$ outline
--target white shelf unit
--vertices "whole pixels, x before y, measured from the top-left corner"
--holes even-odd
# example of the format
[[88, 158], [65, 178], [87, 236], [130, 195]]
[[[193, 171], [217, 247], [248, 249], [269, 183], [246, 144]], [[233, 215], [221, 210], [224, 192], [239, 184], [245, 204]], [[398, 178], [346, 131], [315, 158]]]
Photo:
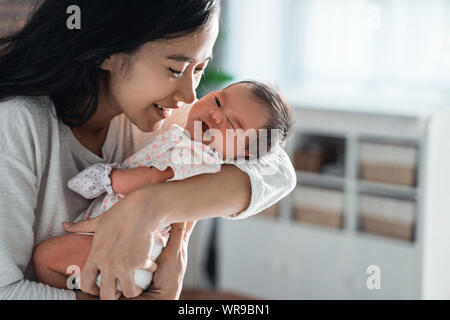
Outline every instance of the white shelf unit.
[[[220, 220], [218, 228], [218, 282], [221, 289], [268, 299], [420, 299], [439, 298], [450, 299], [450, 162], [450, 108], [403, 108], [395, 109], [358, 107], [308, 106], [300, 105], [295, 108], [296, 132], [286, 149], [292, 157], [299, 136], [306, 134], [334, 137], [345, 139], [344, 176], [339, 177], [297, 172], [298, 184], [343, 190], [345, 201], [343, 228], [337, 229], [295, 221], [293, 213], [294, 192], [280, 202], [279, 215], [275, 217], [256, 216], [242, 221]], [[358, 143], [369, 140], [384, 143], [394, 142], [404, 145], [417, 147], [418, 153], [415, 187], [407, 187], [361, 180], [359, 173]], [[358, 204], [359, 196], [364, 194], [408, 199], [415, 202], [415, 224], [413, 241], [409, 241], [361, 232], [358, 223], [359, 208]], [[377, 265], [380, 269], [381, 288], [369, 290], [366, 284], [369, 275], [366, 268], [371, 265]]]

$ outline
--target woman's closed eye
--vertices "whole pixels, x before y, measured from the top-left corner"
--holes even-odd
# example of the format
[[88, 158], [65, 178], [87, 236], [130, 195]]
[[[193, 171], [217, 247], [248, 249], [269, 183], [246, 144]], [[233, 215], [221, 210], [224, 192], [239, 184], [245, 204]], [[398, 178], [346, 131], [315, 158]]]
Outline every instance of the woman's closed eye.
[[[179, 71], [174, 69], [170, 67], [168, 69], [175, 77], [179, 78], [183, 76], [184, 72], [185, 71]], [[206, 68], [196, 68], [195, 71], [196, 74], [203, 74], [205, 69]]]
[[179, 71], [172, 69], [174, 68], [169, 67], [168, 70], [176, 77], [181, 77], [183, 75], [183, 71]]

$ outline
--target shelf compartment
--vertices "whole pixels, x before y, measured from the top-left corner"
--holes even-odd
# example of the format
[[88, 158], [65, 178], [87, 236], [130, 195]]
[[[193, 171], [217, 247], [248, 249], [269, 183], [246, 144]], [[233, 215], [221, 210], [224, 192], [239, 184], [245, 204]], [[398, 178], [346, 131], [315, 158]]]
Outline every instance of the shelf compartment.
[[333, 137], [322, 135], [303, 133], [299, 133], [297, 136], [297, 142], [294, 149], [293, 158], [293, 162], [294, 166], [298, 171], [336, 176], [345, 176], [345, 149], [346, 139], [339, 137]]
[[410, 241], [414, 241], [414, 229], [415, 221], [414, 214], [416, 205], [414, 201], [396, 199], [369, 195], [360, 195], [360, 199], [359, 203], [360, 207], [359, 226], [360, 231], [378, 235]]
[[294, 217], [296, 221], [308, 223], [339, 229], [343, 227], [344, 198], [344, 194], [342, 191], [302, 186], [297, 186], [294, 193]]

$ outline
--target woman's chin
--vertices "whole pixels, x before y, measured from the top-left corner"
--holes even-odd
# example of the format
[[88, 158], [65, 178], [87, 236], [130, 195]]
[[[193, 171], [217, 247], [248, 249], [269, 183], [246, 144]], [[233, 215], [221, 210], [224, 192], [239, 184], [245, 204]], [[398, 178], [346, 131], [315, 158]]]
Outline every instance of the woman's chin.
[[147, 133], [160, 130], [162, 127], [164, 123], [164, 120], [160, 120], [160, 121], [148, 123], [138, 126], [139, 129], [143, 132]]

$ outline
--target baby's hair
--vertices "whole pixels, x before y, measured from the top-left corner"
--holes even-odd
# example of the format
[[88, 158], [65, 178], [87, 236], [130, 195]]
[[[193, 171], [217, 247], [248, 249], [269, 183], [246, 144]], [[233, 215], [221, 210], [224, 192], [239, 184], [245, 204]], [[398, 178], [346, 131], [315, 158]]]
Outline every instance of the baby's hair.
[[[247, 80], [234, 83], [231, 86], [238, 84], [245, 84], [249, 86], [253, 95], [262, 103], [262, 105], [268, 114], [268, 120], [266, 124], [263, 128], [265, 133], [265, 137], [258, 135], [258, 141], [256, 142], [257, 148], [257, 159], [264, 154], [263, 150], [260, 150], [259, 145], [260, 145], [259, 140], [265, 138], [267, 142], [267, 153], [271, 151], [273, 148], [272, 142], [279, 146], [284, 147], [287, 140], [292, 134], [293, 126], [293, 117], [291, 108], [281, 93], [280, 89], [278, 87], [252, 80]], [[277, 140], [272, 141], [272, 130], [278, 130]]]

